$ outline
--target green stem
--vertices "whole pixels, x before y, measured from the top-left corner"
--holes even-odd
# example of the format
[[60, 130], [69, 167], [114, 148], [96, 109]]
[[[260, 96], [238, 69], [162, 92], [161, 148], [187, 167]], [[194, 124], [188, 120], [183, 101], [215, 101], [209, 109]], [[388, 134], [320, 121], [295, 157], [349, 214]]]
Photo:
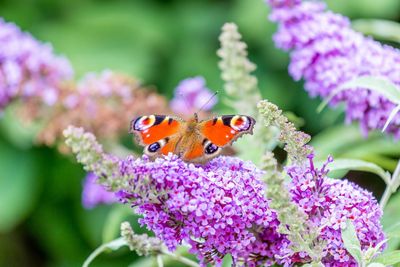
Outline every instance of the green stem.
[[175, 254], [168, 251], [164, 249], [162, 249], [161, 253], [165, 255], [169, 256], [174, 259], [182, 263], [192, 267], [199, 267], [201, 266], [197, 263], [193, 261], [178, 254]]
[[85, 261], [82, 266], [83, 267], [88, 267], [91, 262], [99, 255], [106, 250], [110, 248], [114, 249], [114, 250], [126, 244], [124, 239], [121, 237], [110, 242], [103, 244], [100, 246], [94, 251], [93, 251]]
[[400, 181], [400, 159], [393, 174], [390, 183], [386, 187], [383, 195], [380, 201], [380, 206], [382, 209], [383, 210], [387, 203], [390, 197], [397, 189], [399, 185]]
[[157, 261], [158, 267], [163, 267], [164, 266], [163, 261], [161, 254], [157, 255]]

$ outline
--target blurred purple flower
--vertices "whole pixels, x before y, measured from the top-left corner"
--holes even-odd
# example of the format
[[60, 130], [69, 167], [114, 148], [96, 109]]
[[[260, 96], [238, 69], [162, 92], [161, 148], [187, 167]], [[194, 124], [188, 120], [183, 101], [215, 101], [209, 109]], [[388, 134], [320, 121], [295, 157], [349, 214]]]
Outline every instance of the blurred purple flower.
[[114, 192], [107, 191], [102, 185], [97, 183], [97, 179], [98, 179], [96, 175], [90, 172], [85, 178], [83, 191], [82, 194], [82, 203], [85, 208], [90, 209], [95, 207], [99, 204], [110, 204], [119, 201]]
[[204, 166], [197, 166], [185, 163], [173, 154], [164, 158], [159, 158], [152, 162], [145, 157], [141, 159], [128, 158], [121, 165], [121, 173], [132, 177], [130, 183], [132, 190], [119, 194], [124, 201], [138, 207], [137, 211], [145, 217], [140, 221], [158, 237], [163, 240], [171, 251], [184, 241], [191, 245], [191, 252], [196, 254], [204, 266], [209, 261], [219, 265], [226, 254], [231, 254], [235, 262], [245, 262], [250, 266], [270, 263], [279, 255], [282, 248], [287, 245], [288, 241], [276, 231], [278, 223], [276, 212], [270, 209], [264, 191], [264, 185], [260, 179], [262, 172], [249, 162], [244, 162], [236, 158], [220, 156]]
[[[308, 216], [311, 223], [317, 228], [321, 228], [321, 232], [319, 238], [326, 242], [326, 246], [323, 253], [324, 256], [322, 261], [325, 266], [357, 266], [352, 256], [348, 253], [344, 247], [341, 235], [341, 231], [346, 225], [346, 220], [350, 218], [355, 226], [357, 235], [360, 241], [362, 249], [365, 250], [370, 246], [375, 246], [385, 238], [380, 222], [382, 211], [377, 202], [371, 193], [346, 180], [337, 180], [326, 177], [328, 172], [326, 163], [321, 169], [315, 168], [313, 162], [313, 155], [309, 155], [309, 166], [301, 167], [295, 166], [289, 167], [285, 170], [292, 179], [289, 188], [293, 200]], [[302, 256], [306, 258], [308, 254], [304, 253]], [[332, 158], [328, 158], [328, 163], [332, 161]]]
[[[292, 50], [289, 72], [295, 80], [305, 79], [305, 88], [312, 97], [318, 96], [326, 97], [332, 93], [337, 87], [354, 78], [368, 75], [385, 77], [400, 86], [400, 51], [392, 47], [381, 44], [351, 29], [350, 20], [344, 16], [327, 11], [324, 3], [316, 1], [286, 0], [268, 0], [268, 4], [272, 7], [271, 20], [278, 23], [278, 31], [273, 38], [278, 48], [286, 50]], [[346, 122], [359, 121], [364, 134], [373, 129], [382, 129], [395, 105], [390, 100], [375, 92], [360, 88], [356, 90], [347, 90], [338, 94], [330, 103], [334, 105], [341, 101], [346, 102]], [[400, 138], [400, 114], [396, 114], [387, 131]]]
[[58, 100], [58, 86], [61, 81], [70, 79], [73, 73], [72, 68], [69, 62], [66, 58], [54, 55], [52, 48], [49, 44], [43, 44], [33, 38], [30, 34], [22, 32], [15, 24], [6, 22], [0, 17], [0, 110], [4, 109], [4, 107], [16, 97], [24, 98], [33, 96], [38, 97], [47, 105], [52, 105]]
[[170, 106], [173, 111], [180, 114], [186, 114], [191, 115], [195, 112], [198, 112], [201, 107], [205, 111], [210, 111], [217, 102], [217, 97], [213, 97], [213, 93], [206, 87], [204, 77], [198, 76], [193, 78], [189, 78], [182, 81], [180, 83], [175, 90], [174, 97], [171, 101]]

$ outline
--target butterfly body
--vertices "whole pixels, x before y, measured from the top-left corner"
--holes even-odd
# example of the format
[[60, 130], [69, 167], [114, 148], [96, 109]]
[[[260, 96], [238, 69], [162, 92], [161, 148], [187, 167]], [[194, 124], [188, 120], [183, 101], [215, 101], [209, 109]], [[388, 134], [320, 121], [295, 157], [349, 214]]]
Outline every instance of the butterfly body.
[[251, 133], [255, 123], [254, 119], [248, 116], [240, 115], [228, 115], [217, 117], [204, 121], [199, 121], [196, 114], [191, 120], [185, 121], [179, 118], [162, 115], [155, 115], [141, 116], [133, 120], [131, 124], [131, 132], [135, 134], [139, 144], [145, 146], [144, 153], [154, 158], [171, 153], [175, 154], [187, 162], [204, 164], [211, 159], [219, 155], [224, 147], [229, 145], [242, 135], [246, 133]]

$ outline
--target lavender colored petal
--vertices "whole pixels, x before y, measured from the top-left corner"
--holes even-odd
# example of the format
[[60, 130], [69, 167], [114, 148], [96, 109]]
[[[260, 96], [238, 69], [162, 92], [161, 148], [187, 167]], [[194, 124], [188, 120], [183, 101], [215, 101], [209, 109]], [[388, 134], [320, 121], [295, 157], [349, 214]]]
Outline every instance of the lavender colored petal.
[[[180, 83], [175, 89], [174, 98], [170, 101], [170, 106], [173, 111], [180, 114], [185, 114], [190, 115], [197, 111], [201, 108], [206, 111], [211, 110], [213, 106], [218, 102], [216, 97], [210, 100], [213, 94], [212, 91], [207, 88], [205, 83], [205, 79], [200, 76], [196, 76], [198, 77], [189, 78], [182, 81]], [[207, 103], [208, 99], [210, 101]]]
[[116, 196], [114, 192], [110, 192], [106, 190], [103, 186], [97, 183], [97, 176], [92, 173], [88, 173], [84, 181], [84, 186], [82, 194], [82, 202], [83, 206], [87, 209], [91, 209], [95, 207], [100, 204], [111, 204], [119, 201]]
[[[271, 0], [267, 3], [272, 7], [271, 20], [278, 23], [278, 31], [274, 36], [274, 40], [277, 47], [290, 51], [291, 60], [288, 71], [294, 80], [305, 79], [305, 88], [312, 97], [318, 96], [326, 97], [341, 85], [359, 76], [377, 76], [384, 77], [400, 86], [400, 51], [387, 45], [383, 45], [351, 29], [349, 18], [326, 10], [326, 6], [323, 2], [315, 1], [285, 0]], [[342, 101], [346, 103], [346, 122], [358, 121], [365, 135], [371, 130], [383, 128], [395, 104], [378, 93], [361, 88], [345, 91], [339, 94], [331, 101], [332, 106]], [[397, 114], [387, 130], [396, 137], [400, 137], [400, 114]]]
[[68, 60], [63, 57], [55, 55], [52, 48], [49, 44], [44, 44], [38, 41], [29, 34], [21, 31], [15, 24], [6, 22], [0, 17], [0, 101], [0, 111], [6, 107], [13, 99], [18, 98], [37, 97], [42, 100], [44, 104], [52, 105], [57, 101], [59, 93], [59, 86], [61, 82], [71, 79], [73, 73], [72, 68]]

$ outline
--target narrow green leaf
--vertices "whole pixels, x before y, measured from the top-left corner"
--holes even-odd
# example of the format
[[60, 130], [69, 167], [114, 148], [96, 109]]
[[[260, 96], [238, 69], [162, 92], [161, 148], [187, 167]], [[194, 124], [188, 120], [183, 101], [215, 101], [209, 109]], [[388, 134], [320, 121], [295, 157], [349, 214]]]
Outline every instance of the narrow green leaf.
[[[131, 263], [128, 267], [144, 267], [142, 266], [151, 267], [157, 267], [157, 264], [155, 259], [153, 258], [155, 257], [141, 257]], [[166, 263], [165, 265], [168, 266], [173, 266]], [[175, 262], [171, 264], [176, 264], [176, 262]]]
[[400, 238], [400, 222], [397, 223], [391, 226], [387, 229], [386, 230], [385, 232], [388, 238], [392, 239], [393, 238]]
[[[397, 160], [394, 159], [400, 157], [400, 142], [395, 142], [390, 138], [377, 131], [370, 132], [367, 138], [364, 138], [361, 134], [359, 126], [353, 124], [349, 126], [341, 124], [336, 126], [330, 127], [313, 137], [310, 143], [315, 149], [316, 153], [316, 160], [326, 160], [327, 155], [332, 155], [336, 158], [355, 158], [364, 160], [369, 162], [373, 162], [378, 165], [392, 172], [395, 168], [397, 164]], [[332, 142], [332, 140], [336, 140], [339, 135], [340, 137], [340, 142]]]
[[360, 266], [361, 266], [362, 262], [362, 254], [360, 242], [357, 237], [356, 232], [354, 225], [351, 220], [347, 220], [346, 224], [346, 228], [342, 231], [342, 237], [344, 244], [344, 246], [349, 253], [350, 253]]
[[367, 76], [361, 76], [347, 82], [337, 88], [321, 103], [317, 109], [317, 112], [321, 112], [332, 99], [339, 93], [346, 90], [350, 90], [358, 88], [364, 88], [381, 94], [394, 103], [400, 106], [400, 88], [389, 80], [383, 77]]
[[393, 21], [378, 19], [358, 19], [351, 22], [354, 29], [363, 33], [367, 35], [371, 35], [377, 38], [400, 43], [400, 23]]
[[384, 267], [386, 266], [380, 263], [372, 263], [366, 266], [369, 267]]
[[376, 258], [375, 257], [374, 262], [383, 264], [385, 266], [393, 265], [399, 263], [400, 263], [400, 250], [394, 250], [396, 251], [385, 252], [381, 254]]
[[383, 226], [384, 231], [389, 239], [386, 250], [387, 251], [398, 249], [400, 242], [400, 214], [399, 210], [400, 202], [400, 194], [396, 194], [391, 197], [385, 207], [385, 211], [381, 219], [381, 222]]
[[324, 267], [324, 265], [320, 262], [316, 263], [308, 263], [301, 266], [303, 267]]
[[397, 105], [392, 111], [387, 120], [382, 130], [382, 132], [386, 132], [385, 131], [390, 124], [391, 122], [394, 118], [396, 114], [400, 111], [400, 105]]
[[122, 247], [127, 245], [126, 241], [121, 237], [110, 242], [104, 244], [99, 247], [89, 255], [89, 256], [85, 261], [83, 265], [83, 267], [88, 267], [91, 262], [99, 255], [107, 249], [116, 250]]
[[[329, 165], [329, 170], [331, 171], [346, 170], [351, 170], [364, 171], [376, 174], [376, 175], [380, 176], [385, 183], [388, 184], [390, 183], [390, 173], [386, 172], [380, 167], [377, 165], [373, 163], [361, 160], [355, 159], [349, 159], [339, 158], [341, 159], [336, 159], [331, 163]], [[325, 162], [318, 162], [317, 161], [316, 166], [323, 166], [321, 165]]]
[[[341, 124], [337, 126], [330, 127], [313, 137], [310, 143], [314, 148], [316, 152], [316, 156], [318, 159], [325, 160], [328, 155], [332, 155], [337, 156], [345, 152], [350, 149], [351, 150], [355, 147], [360, 144], [364, 141], [361, 134], [358, 126], [354, 124], [350, 125], [345, 125]], [[372, 138], [376, 137], [376, 134], [373, 134], [366, 139], [370, 142]], [[340, 137], [340, 142], [332, 142], [332, 140], [336, 140], [339, 135]]]

